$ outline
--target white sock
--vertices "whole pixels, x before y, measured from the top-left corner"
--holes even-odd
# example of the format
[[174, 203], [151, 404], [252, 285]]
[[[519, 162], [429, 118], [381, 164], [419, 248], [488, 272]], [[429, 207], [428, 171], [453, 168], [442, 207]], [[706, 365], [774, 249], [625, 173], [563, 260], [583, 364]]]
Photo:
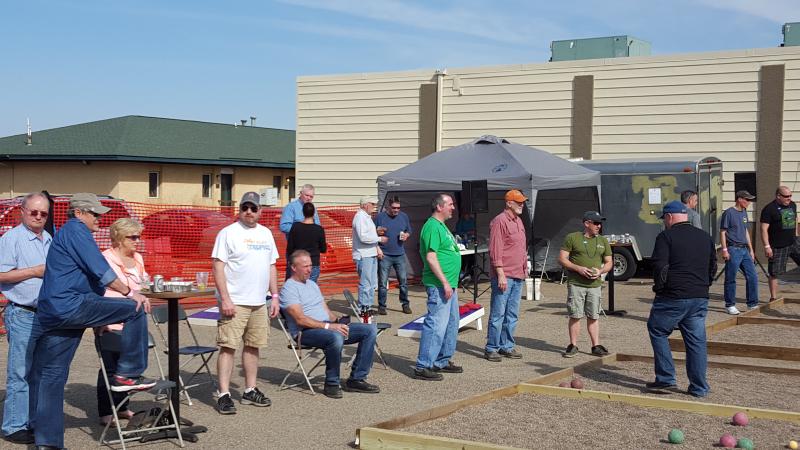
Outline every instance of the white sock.
[[225, 392], [223, 393], [218, 393], [218, 397], [220, 398], [226, 395], [230, 396], [230, 392]]
[[245, 389], [244, 393], [248, 393], [254, 390], [256, 388], [254, 387], [249, 387]]

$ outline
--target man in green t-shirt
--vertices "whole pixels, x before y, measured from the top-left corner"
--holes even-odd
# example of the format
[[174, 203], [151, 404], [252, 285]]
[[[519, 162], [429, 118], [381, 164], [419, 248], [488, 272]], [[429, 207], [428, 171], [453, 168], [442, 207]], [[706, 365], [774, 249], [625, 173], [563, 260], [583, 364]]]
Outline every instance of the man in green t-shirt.
[[427, 292], [428, 299], [427, 303], [428, 311], [423, 323], [417, 360], [412, 376], [417, 379], [437, 381], [443, 378], [441, 373], [463, 373], [462, 367], [454, 364], [449, 360], [455, 352], [459, 319], [459, 307], [456, 288], [460, 271], [461, 257], [455, 238], [444, 223], [452, 217], [455, 208], [452, 197], [448, 194], [440, 193], [433, 198], [431, 207], [432, 215], [425, 223], [420, 233], [420, 252], [424, 264], [422, 280]]
[[562, 356], [567, 357], [574, 357], [578, 352], [577, 342], [580, 330], [579, 323], [581, 318], [587, 317], [587, 330], [592, 344], [591, 353], [597, 356], [607, 355], [608, 351], [599, 341], [599, 316], [601, 309], [601, 275], [612, 270], [612, 251], [607, 239], [600, 234], [602, 223], [606, 219], [595, 211], [587, 211], [583, 217], [584, 231], [571, 233], [566, 236], [560, 251], [559, 262], [568, 272], [568, 291], [567, 308], [569, 317], [568, 328], [570, 342]]

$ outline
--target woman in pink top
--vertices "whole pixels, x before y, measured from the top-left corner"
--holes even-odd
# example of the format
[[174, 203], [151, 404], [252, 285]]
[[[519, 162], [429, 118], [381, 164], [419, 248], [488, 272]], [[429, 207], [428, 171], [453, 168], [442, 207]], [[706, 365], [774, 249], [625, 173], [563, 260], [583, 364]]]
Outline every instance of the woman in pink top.
[[[106, 259], [121, 281], [134, 292], [140, 291], [143, 283], [148, 277], [144, 267], [143, 258], [137, 251], [143, 227], [138, 221], [128, 218], [121, 218], [114, 222], [109, 229], [112, 247], [102, 252]], [[103, 379], [102, 371], [98, 371], [97, 390], [98, 410], [101, 424], [104, 425], [113, 420], [112, 407]], [[107, 370], [111, 373], [115, 373], [120, 353], [103, 351], [102, 356]], [[133, 412], [128, 410], [125, 403], [118, 412], [118, 417], [129, 419], [133, 416]], [[111, 392], [115, 406], [126, 398], [127, 393], [121, 392]], [[110, 332], [122, 330], [122, 324], [114, 324], [102, 328], [101, 332]], [[126, 297], [122, 293], [108, 288], [104, 293], [104, 297]]]

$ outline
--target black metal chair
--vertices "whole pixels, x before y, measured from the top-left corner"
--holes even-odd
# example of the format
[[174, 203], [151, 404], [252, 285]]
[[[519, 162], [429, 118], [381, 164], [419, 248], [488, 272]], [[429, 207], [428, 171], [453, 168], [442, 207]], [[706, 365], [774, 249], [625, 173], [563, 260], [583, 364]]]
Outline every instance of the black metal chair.
[[[358, 321], [360, 318], [359, 306], [354, 296], [349, 290], [344, 288], [343, 293]], [[383, 322], [377, 322], [375, 324], [377, 328], [377, 337], [378, 337], [393, 326], [391, 324]], [[376, 339], [375, 348], [375, 352], [383, 365], [384, 369], [388, 369], [388, 366], [383, 358], [382, 351]], [[348, 363], [348, 367], [352, 365], [356, 356], [355, 353]]]

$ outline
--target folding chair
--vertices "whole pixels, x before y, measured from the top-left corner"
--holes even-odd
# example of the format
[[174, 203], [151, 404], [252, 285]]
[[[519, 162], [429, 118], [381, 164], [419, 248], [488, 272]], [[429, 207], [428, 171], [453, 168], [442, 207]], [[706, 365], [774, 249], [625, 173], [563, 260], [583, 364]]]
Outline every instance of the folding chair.
[[[126, 441], [140, 440], [149, 433], [161, 430], [174, 429], [181, 447], [185, 446], [180, 431], [180, 424], [175, 414], [170, 395], [166, 395], [163, 401], [164, 408], [154, 408], [149, 411], [157, 411], [151, 418], [148, 412], [139, 413], [148, 415], [147, 419], [151, 426], [122, 429], [118, 413], [122, 406], [128, 403], [134, 395], [145, 392], [153, 394], [157, 392], [168, 392], [176, 387], [174, 382], [166, 380], [159, 380], [154, 387], [144, 391], [135, 390], [127, 392], [127, 396], [118, 404], [114, 406], [114, 401], [109, 380], [109, 376], [102, 357], [101, 351], [120, 352], [122, 338], [121, 334], [114, 332], [107, 332], [95, 338], [95, 345], [106, 389], [112, 409], [113, 420], [106, 424], [99, 439], [101, 445], [121, 444], [123, 450], [126, 448]], [[106, 435], [112, 425], [117, 429], [118, 439], [106, 440]], [[172, 422], [168, 423], [167, 412], [169, 412]]]
[[[360, 313], [359, 306], [354, 296], [349, 290], [344, 288], [343, 293], [356, 317], [356, 318], [360, 318]], [[392, 327], [392, 324], [381, 322], [376, 323], [377, 331], [377, 337], [380, 337], [381, 334]], [[374, 349], [384, 368], [385, 369], [389, 369], [382, 355], [382, 351], [378, 343], [376, 337], [375, 349]], [[353, 364], [356, 354], [354, 354], [348, 363], [348, 368]]]
[[[282, 390], [301, 385], [303, 381], [289, 385], [286, 384], [289, 377], [299, 370], [302, 374], [305, 382], [308, 386], [311, 394], [314, 396], [315, 392], [310, 380], [311, 373], [325, 361], [325, 356], [322, 348], [313, 346], [302, 345], [302, 332], [298, 332], [298, 341], [289, 334], [287, 320], [284, 312], [281, 308], [278, 318], [279, 325], [282, 330], [287, 341], [287, 348], [291, 349], [294, 355], [296, 362], [295, 366], [283, 379], [279, 389]], [[307, 359], [315, 357], [319, 358], [310, 370], [306, 370], [303, 364]], [[303, 350], [307, 351], [303, 355]]]
[[[545, 277], [549, 280], [551, 279], [547, 273], [547, 262], [549, 256], [550, 240], [545, 238], [537, 238], [533, 240], [533, 248], [531, 257], [532, 261], [532, 270], [534, 273], [534, 277], [538, 271], [540, 282], [542, 282]], [[535, 258], [542, 248], [544, 248], [544, 256], [541, 258]]]
[[[210, 371], [209, 362], [214, 353], [218, 351], [218, 347], [205, 346], [201, 346], [183, 308], [179, 304], [178, 309], [178, 320], [184, 323], [188, 329], [194, 345], [179, 347], [179, 355], [184, 356], [190, 356], [180, 365], [179, 369], [182, 369], [194, 360], [198, 358], [202, 361], [199, 367], [192, 374], [189, 378], [188, 382], [184, 382], [179, 376], [181, 393], [185, 395], [188, 405], [192, 406], [192, 401], [187, 390], [210, 382], [215, 388], [217, 387], [215, 379]], [[151, 315], [155, 324], [164, 346], [164, 353], [168, 353], [168, 345], [166, 337], [162, 329], [161, 325], [167, 323], [168, 319], [168, 314], [167, 305], [160, 305], [152, 308]], [[191, 384], [194, 379], [201, 374], [204, 368], [209, 380], [209, 381]], [[159, 360], [159, 368], [163, 377], [163, 371]]]

